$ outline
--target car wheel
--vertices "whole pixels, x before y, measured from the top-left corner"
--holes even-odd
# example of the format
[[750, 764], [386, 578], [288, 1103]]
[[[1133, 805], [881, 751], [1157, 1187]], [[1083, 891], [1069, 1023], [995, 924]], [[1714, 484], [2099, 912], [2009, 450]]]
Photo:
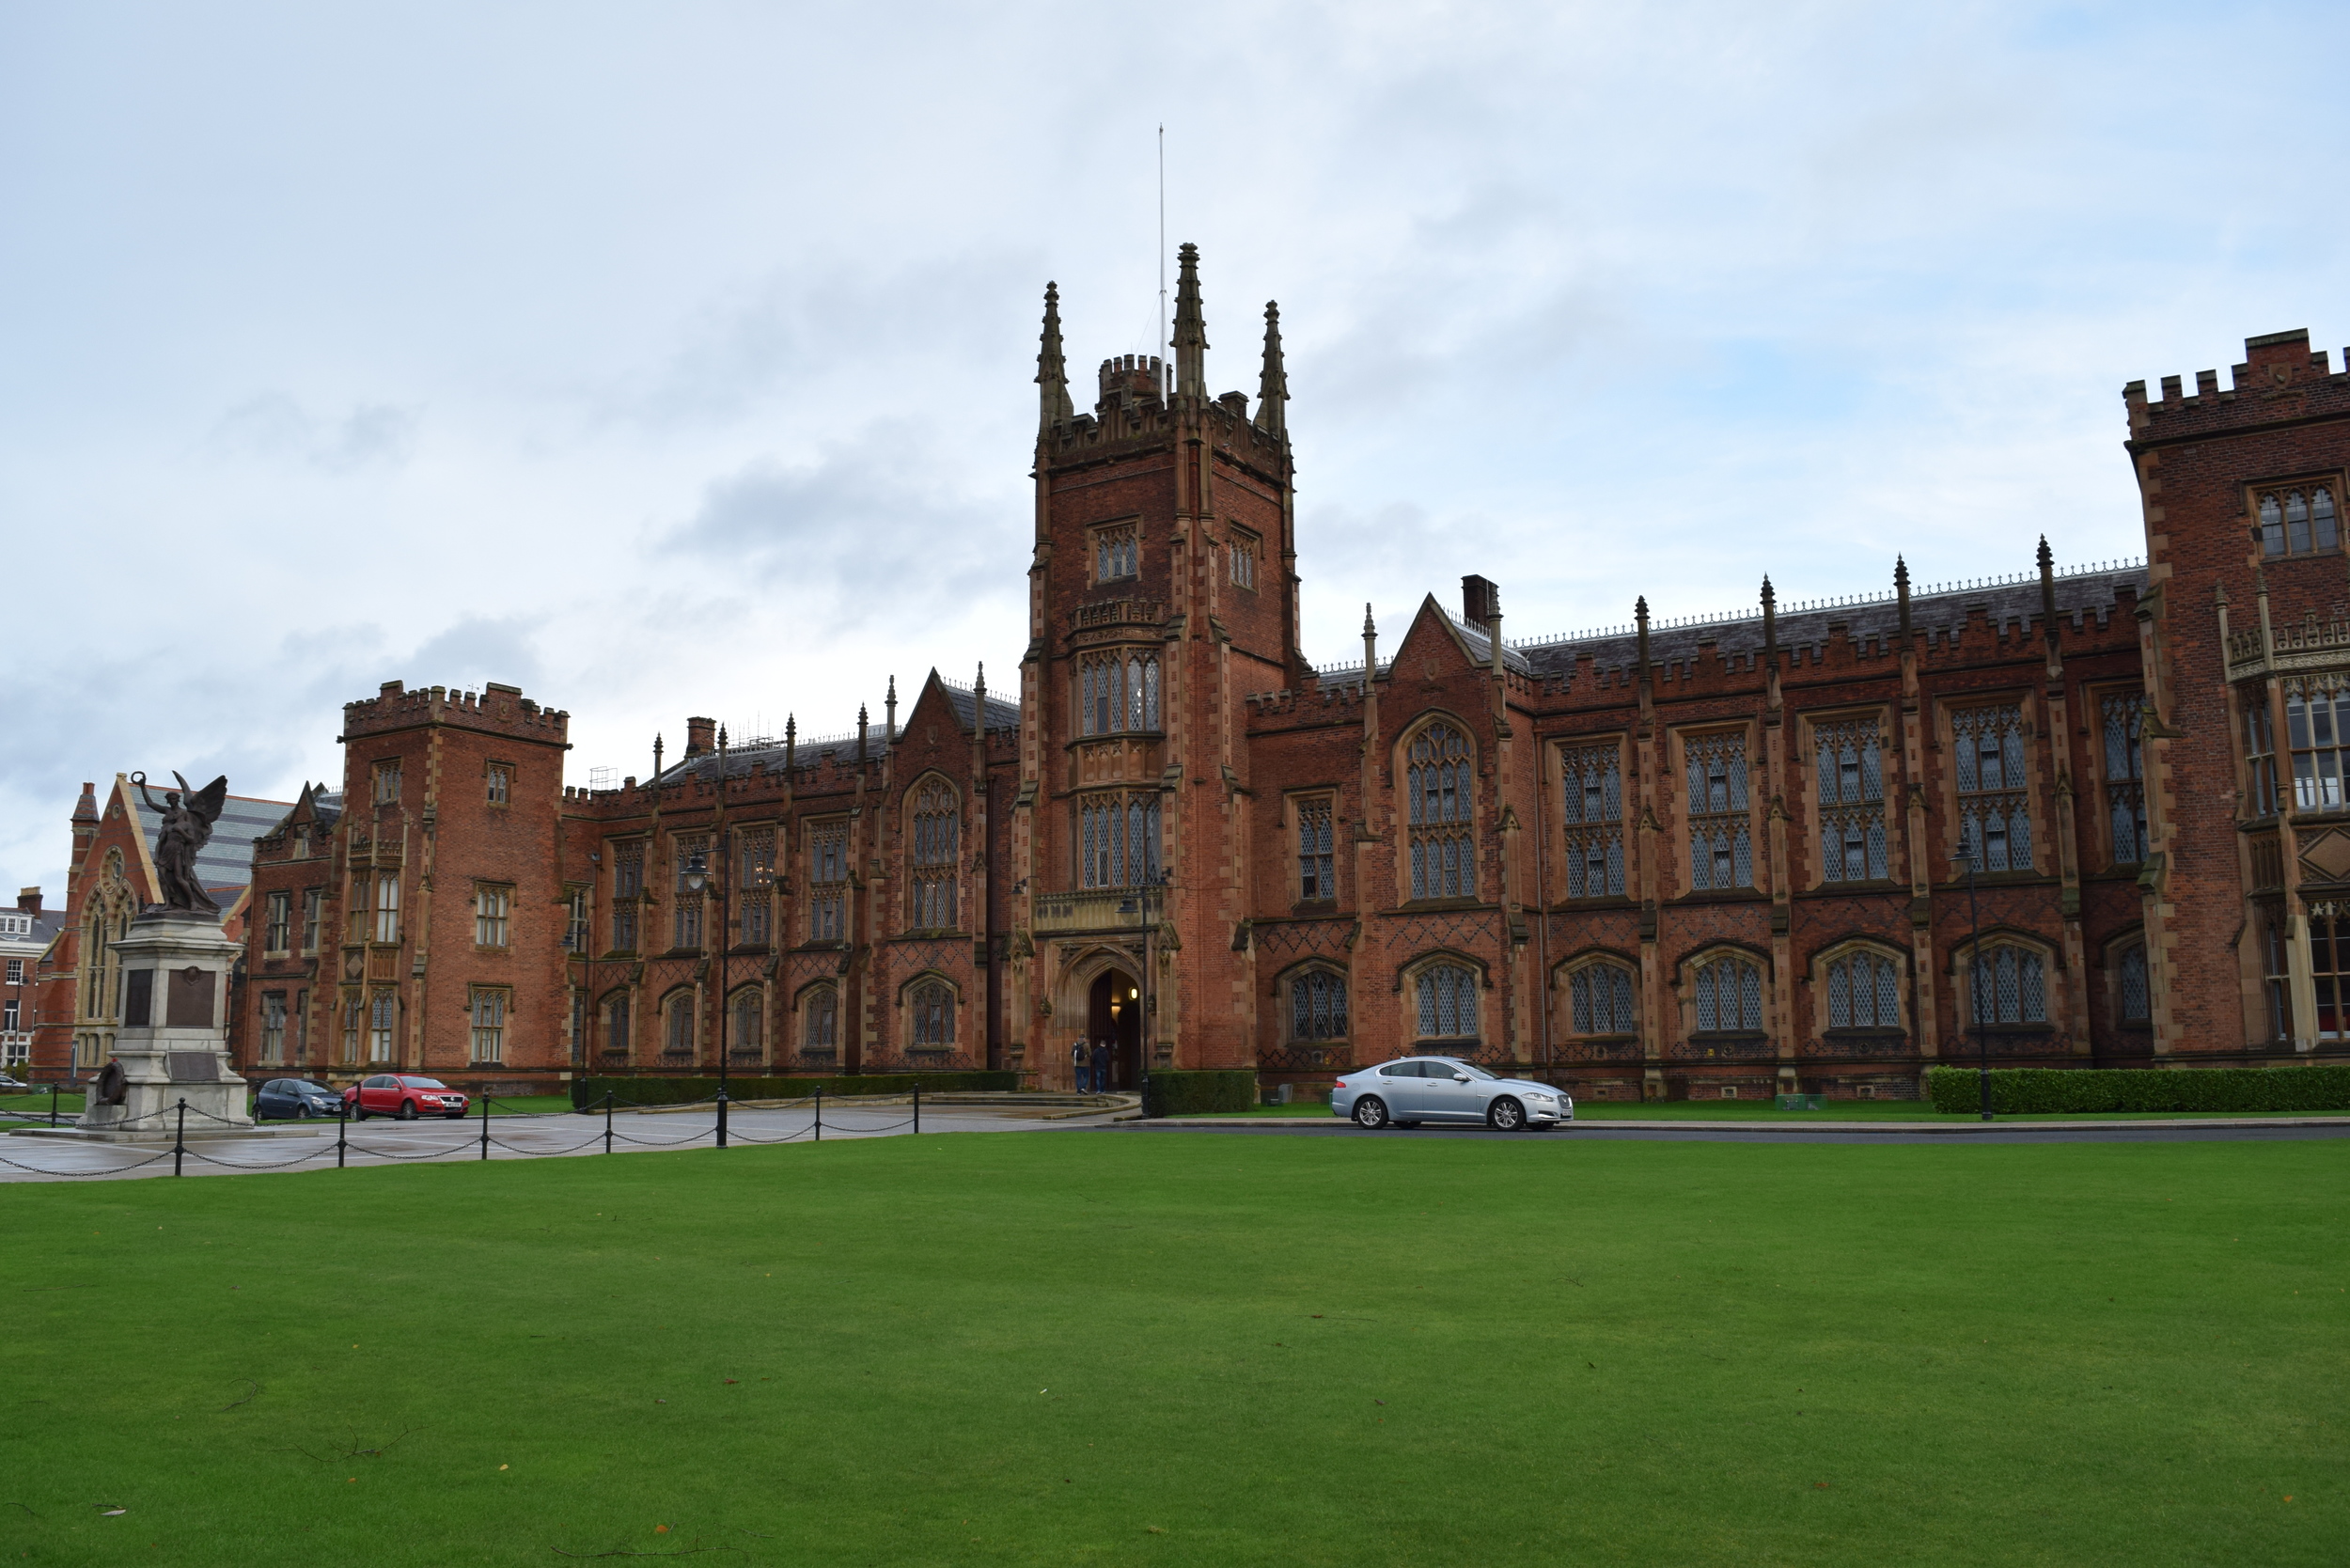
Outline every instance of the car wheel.
[[1375, 1130], [1386, 1124], [1389, 1119], [1387, 1108], [1378, 1097], [1366, 1095], [1358, 1099], [1353, 1109], [1353, 1120], [1363, 1128]]
[[418, 1117], [416, 1104], [412, 1100], [402, 1101], [397, 1119], [403, 1121], [414, 1121]]
[[314, 1106], [309, 1102], [306, 1101], [301, 1104], [296, 1113], [298, 1119], [311, 1119], [315, 1117], [316, 1113]]
[[1487, 1118], [1489, 1124], [1496, 1130], [1508, 1132], [1523, 1130], [1527, 1124], [1527, 1116], [1522, 1104], [1513, 1097], [1504, 1096], [1496, 1099], [1489, 1106]]
[[369, 1119], [369, 1113], [353, 1103], [350, 1110], [350, 1119], [354, 1121], [363, 1122]]

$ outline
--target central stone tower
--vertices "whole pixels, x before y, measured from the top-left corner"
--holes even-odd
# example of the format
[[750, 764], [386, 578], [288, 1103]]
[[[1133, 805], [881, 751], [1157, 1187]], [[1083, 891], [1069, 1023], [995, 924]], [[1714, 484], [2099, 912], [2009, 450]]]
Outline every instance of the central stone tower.
[[1026, 1023], [1030, 1059], [1058, 1078], [1078, 1039], [1112, 1041], [1120, 1088], [1148, 1067], [1252, 1067], [1255, 1048], [1247, 1030], [1246, 831], [1237, 799], [1250, 792], [1245, 696], [1292, 685], [1300, 671], [1291, 456], [1277, 309], [1268, 303], [1256, 409], [1243, 391], [1208, 395], [1197, 247], [1181, 246], [1171, 381], [1159, 358], [1133, 354], [1102, 361], [1093, 412], [1073, 411], [1055, 287], [1048, 285], [1041, 346], [1029, 642], [1022, 663], [1023, 771], [1015, 815], [1014, 1029]]

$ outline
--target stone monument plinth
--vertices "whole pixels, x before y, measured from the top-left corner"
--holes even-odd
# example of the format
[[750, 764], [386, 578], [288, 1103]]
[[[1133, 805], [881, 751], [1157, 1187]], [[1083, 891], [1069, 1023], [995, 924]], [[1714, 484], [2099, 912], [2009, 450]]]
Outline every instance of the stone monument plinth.
[[85, 1132], [169, 1141], [180, 1130], [179, 1105], [185, 1104], [187, 1135], [252, 1131], [244, 1080], [230, 1071], [227, 1024], [228, 977], [242, 949], [224, 935], [218, 914], [157, 906], [137, 916], [115, 947], [122, 974], [122, 1021], [115, 1038], [114, 1058], [121, 1072], [107, 1071], [93, 1087], [76, 1127]]

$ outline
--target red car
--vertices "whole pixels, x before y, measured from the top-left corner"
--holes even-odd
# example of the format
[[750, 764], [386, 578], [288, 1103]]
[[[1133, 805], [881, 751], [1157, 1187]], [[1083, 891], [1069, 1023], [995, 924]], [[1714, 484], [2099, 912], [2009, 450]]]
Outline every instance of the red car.
[[470, 1103], [466, 1094], [449, 1089], [435, 1078], [412, 1074], [377, 1074], [344, 1091], [345, 1101], [354, 1121], [364, 1121], [374, 1115], [392, 1116], [401, 1120], [413, 1120], [423, 1114], [462, 1120]]

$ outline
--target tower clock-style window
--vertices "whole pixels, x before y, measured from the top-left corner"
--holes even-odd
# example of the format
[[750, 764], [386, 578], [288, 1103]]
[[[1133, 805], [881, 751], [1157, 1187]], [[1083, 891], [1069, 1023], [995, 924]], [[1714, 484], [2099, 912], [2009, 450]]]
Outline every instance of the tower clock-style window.
[[1160, 726], [1160, 666], [1155, 653], [1113, 651], [1081, 657], [1078, 671], [1078, 734], [1088, 736], [1131, 730], [1156, 731]]
[[1473, 778], [1466, 743], [1460, 733], [1444, 723], [1431, 724], [1413, 739], [1407, 753], [1408, 816], [1410, 830], [1410, 897], [1415, 900], [1474, 897], [1476, 890], [1475, 842], [1470, 829], [1473, 808]]
[[1136, 577], [1139, 570], [1138, 530], [1132, 524], [1097, 530], [1094, 536], [1094, 575], [1097, 582]]
[[1561, 752], [1568, 894], [1572, 898], [1621, 896], [1626, 891], [1620, 747], [1615, 742], [1600, 745], [1579, 747]]
[[1973, 855], [1977, 869], [1983, 871], [2031, 870], [2034, 865], [2020, 708], [2011, 704], [1958, 711], [1952, 720], [1962, 852]]
[[2290, 486], [2260, 492], [2257, 502], [2258, 525], [2264, 557], [2273, 557], [2332, 551], [2339, 546], [2337, 507], [2332, 487], [2321, 484]]
[[1334, 865], [1333, 810], [1330, 796], [1303, 799], [1296, 804], [1298, 879], [1298, 898], [1300, 902], [1325, 902], [1337, 899]]
[[1753, 886], [1751, 827], [1749, 813], [1747, 742], [1742, 732], [1688, 737], [1684, 741], [1692, 889], [1719, 890]]
[[916, 795], [911, 824], [911, 928], [916, 930], [951, 930], [957, 921], [959, 824], [959, 801], [955, 792], [942, 780], [933, 778], [924, 784]]
[[1875, 719], [1843, 720], [1816, 727], [1813, 733], [1818, 763], [1816, 786], [1820, 812], [1822, 862], [1825, 880], [1832, 883], [1885, 879], [1888, 874], [1885, 817], [1881, 738]]
[[2100, 703], [2103, 725], [2103, 756], [2109, 833], [2115, 865], [2142, 863], [2148, 851], [2145, 799], [2142, 782], [2141, 698], [2135, 693], [2107, 695]]

